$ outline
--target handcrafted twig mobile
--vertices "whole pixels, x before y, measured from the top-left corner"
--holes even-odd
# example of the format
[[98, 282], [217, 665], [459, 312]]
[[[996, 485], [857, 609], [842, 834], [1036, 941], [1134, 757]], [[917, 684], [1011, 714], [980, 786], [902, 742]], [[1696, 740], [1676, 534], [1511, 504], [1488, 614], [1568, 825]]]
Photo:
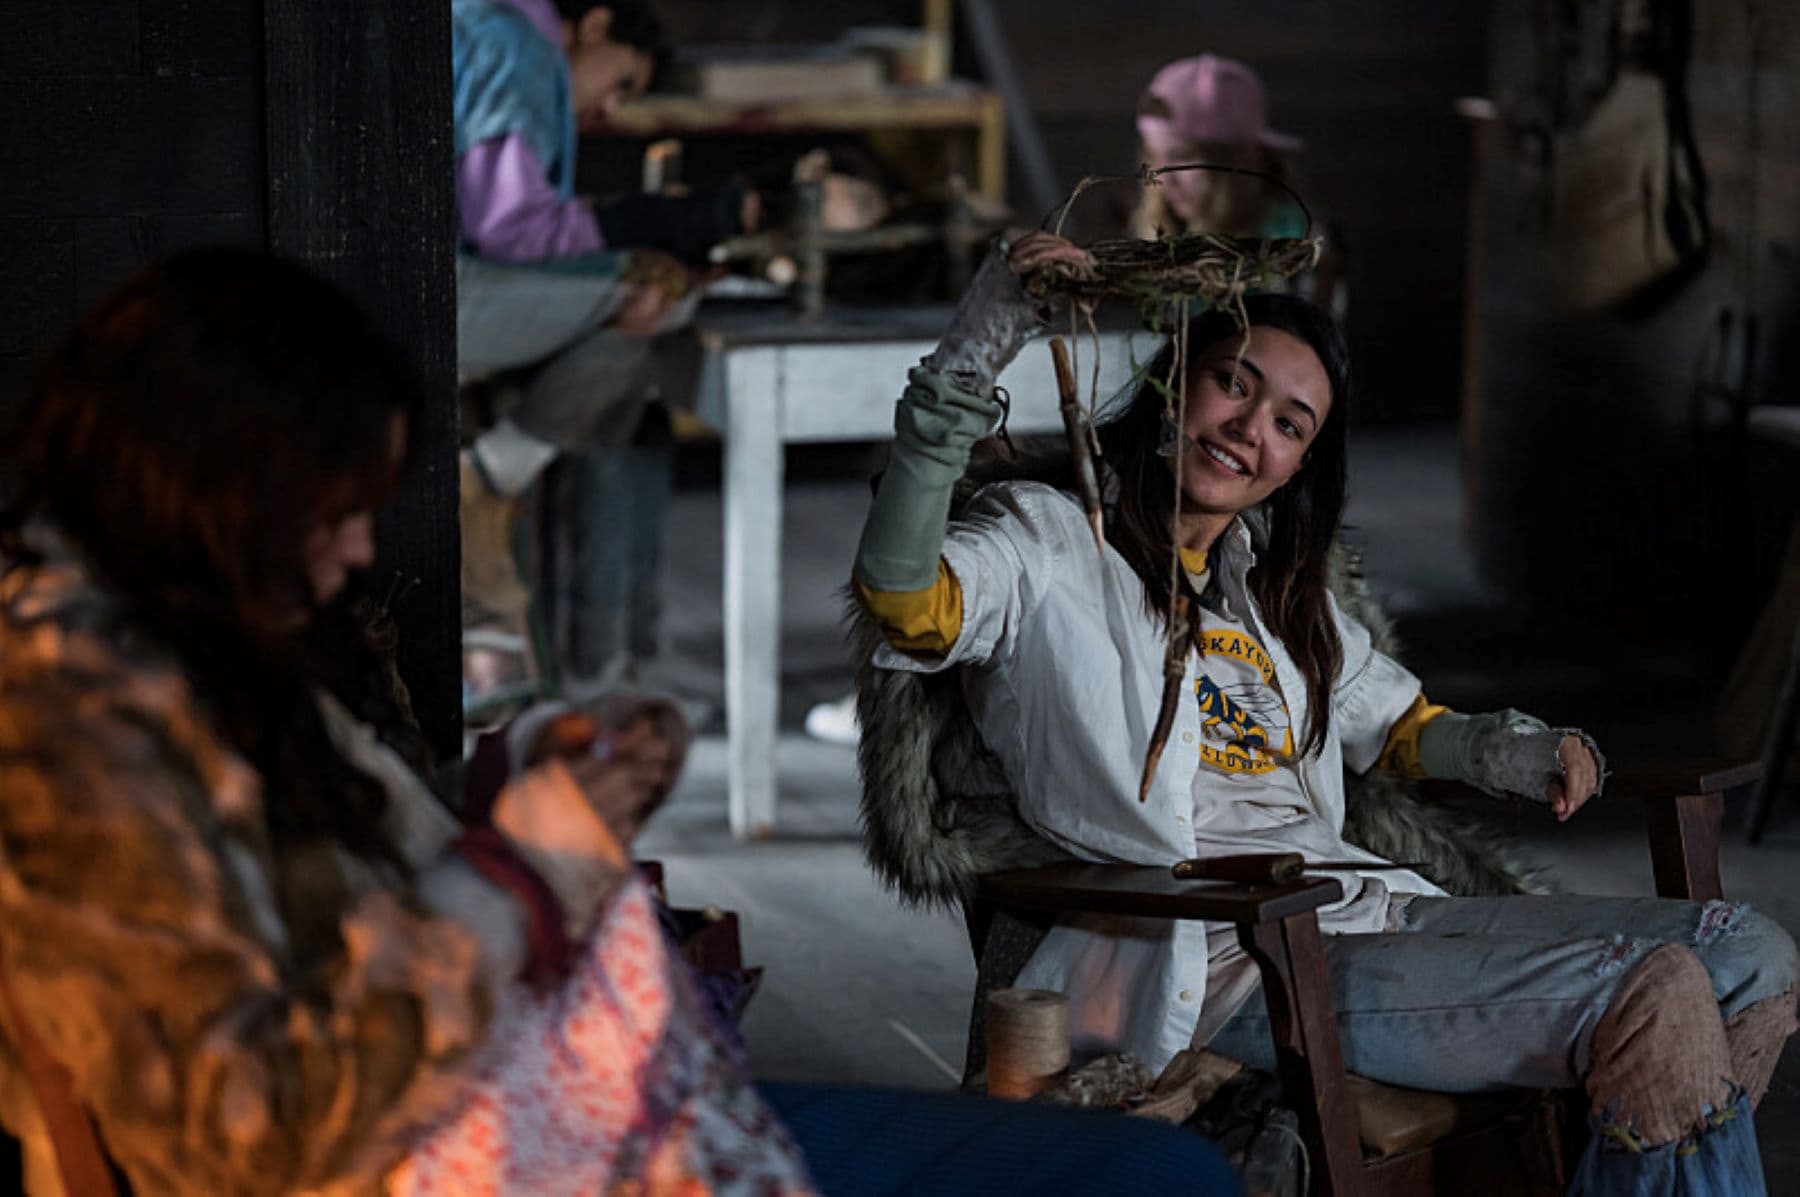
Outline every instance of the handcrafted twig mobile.
[[[1156, 186], [1162, 174], [1194, 170], [1254, 174], [1288, 193], [1306, 214], [1306, 235], [1290, 239], [1262, 239], [1200, 234], [1099, 241], [1088, 247], [1091, 265], [1057, 261], [1025, 275], [1025, 290], [1041, 299], [1061, 298], [1070, 305], [1072, 325], [1083, 317], [1092, 332], [1094, 312], [1103, 300], [1129, 300], [1154, 330], [1168, 332], [1174, 345], [1167, 377], [1145, 379], [1163, 399], [1163, 436], [1157, 452], [1172, 459], [1175, 482], [1172, 510], [1168, 616], [1162, 696], [1141, 774], [1139, 800], [1146, 800], [1177, 712], [1194, 628], [1194, 612], [1180, 559], [1183, 461], [1188, 445], [1185, 427], [1188, 326], [1195, 312], [1217, 307], [1233, 312], [1247, 336], [1244, 295], [1315, 267], [1322, 247], [1311, 235], [1312, 217], [1300, 197], [1278, 179], [1238, 168], [1192, 163], [1145, 170], [1130, 176], [1092, 176], [1081, 181], [1054, 214], [1058, 234], [1073, 202], [1095, 184], [1130, 181]], [[1104, 522], [1097, 468], [1099, 445], [1092, 423], [1097, 402], [1098, 334], [1087, 410], [1083, 413], [1076, 391], [1076, 368], [1061, 337], [1052, 338], [1061, 410], [1080, 495], [1099, 550], [1104, 552]]]

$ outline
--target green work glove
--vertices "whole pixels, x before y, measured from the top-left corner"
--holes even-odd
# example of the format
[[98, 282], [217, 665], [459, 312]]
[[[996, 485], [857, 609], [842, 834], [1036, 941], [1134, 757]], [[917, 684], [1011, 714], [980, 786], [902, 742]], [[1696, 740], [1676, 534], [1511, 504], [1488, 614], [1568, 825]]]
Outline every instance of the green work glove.
[[919, 365], [909, 372], [909, 385], [896, 408], [894, 446], [863, 529], [855, 564], [856, 577], [873, 590], [902, 593], [926, 589], [935, 582], [952, 493], [968, 462], [972, 446], [989, 433], [1001, 414], [997, 401], [961, 390], [946, 376]]
[[1419, 735], [1420, 765], [1428, 777], [1461, 781], [1495, 797], [1517, 795], [1539, 802], [1548, 800], [1548, 782], [1563, 775], [1558, 749], [1565, 737], [1576, 736], [1592, 752], [1601, 785], [1605, 776], [1605, 760], [1592, 736], [1576, 728], [1550, 728], [1540, 720], [1516, 710], [1509, 709], [1477, 716], [1446, 712], [1427, 723]]
[[994, 381], [1039, 326], [1038, 312], [1000, 252], [995, 250], [984, 261], [936, 350], [908, 373], [909, 384], [897, 406], [893, 450], [865, 524], [855, 563], [855, 577], [874, 590], [896, 593], [922, 591], [935, 583], [952, 493], [967, 466], [972, 446], [994, 428], [1002, 412], [994, 396]]

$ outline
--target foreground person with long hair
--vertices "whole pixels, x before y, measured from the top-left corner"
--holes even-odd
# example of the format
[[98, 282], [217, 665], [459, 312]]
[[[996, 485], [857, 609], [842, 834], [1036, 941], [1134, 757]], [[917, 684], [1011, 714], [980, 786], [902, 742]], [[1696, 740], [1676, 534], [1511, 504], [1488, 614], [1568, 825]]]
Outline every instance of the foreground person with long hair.
[[485, 819], [464, 827], [426, 785], [429, 763], [391, 663], [392, 629], [350, 596], [374, 557], [372, 519], [412, 461], [422, 399], [416, 380], [341, 292], [296, 265], [244, 250], [190, 250], [148, 268], [100, 304], [47, 359], [25, 415], [20, 482], [0, 540], [0, 1120], [25, 1143], [29, 1192], [53, 1194], [76, 1157], [56, 1112], [73, 1110], [138, 1196], [299, 1192], [734, 1193], [995, 1192], [998, 1177], [1100, 1193], [1189, 1181], [1205, 1192], [1237, 1191], [1220, 1158], [1192, 1137], [1118, 1117], [925, 1095], [752, 1085], [737, 1052], [659, 929], [651, 895], [629, 863], [630, 842], [680, 769], [683, 734], [655, 704], [619, 702], [610, 718], [537, 711], [510, 731], [510, 772]]
[[[989, 484], [948, 517], [972, 447], [1001, 417], [993, 383], [1040, 319], [1016, 276], [1060, 261], [1076, 271], [1092, 264], [1068, 241], [1034, 232], [986, 262], [939, 347], [913, 371], [896, 413], [896, 443], [859, 544], [852, 588], [885, 637], [877, 667], [928, 672], [959, 668], [967, 705], [1029, 828], [1077, 859], [1151, 865], [1240, 852], [1302, 852], [1309, 861], [1358, 862], [1339, 901], [1320, 910], [1348, 1069], [1396, 1085], [1459, 1092], [1586, 1085], [1598, 1130], [1577, 1187], [1597, 1193], [1702, 1192], [1760, 1191], [1751, 1117], [1794, 1022], [1795, 946], [1775, 923], [1737, 904], [1563, 897], [1451, 898], [1421, 876], [1344, 842], [1345, 772], [1384, 768], [1548, 803], [1565, 820], [1601, 789], [1605, 764], [1590, 736], [1509, 711], [1467, 717], [1428, 703], [1416, 678], [1379, 651], [1327, 590], [1327, 564], [1345, 501], [1349, 358], [1332, 320], [1297, 296], [1249, 296], [1242, 314], [1206, 313], [1191, 324], [1179, 406], [1147, 380], [1100, 429], [1105, 546], [1099, 547], [1072, 489], [1035, 480]], [[1128, 1052], [1157, 1069], [1191, 1043], [1272, 1068], [1273, 1048], [1255, 973], [1229, 927], [1083, 916], [1053, 927], [1013, 983], [1067, 992], [1079, 1046]], [[1178, 607], [1194, 617], [1171, 735], [1144, 793], [1140, 777], [1162, 705], [1166, 634]], [[1145, 372], [1150, 381], [1172, 377], [1168, 349]]]

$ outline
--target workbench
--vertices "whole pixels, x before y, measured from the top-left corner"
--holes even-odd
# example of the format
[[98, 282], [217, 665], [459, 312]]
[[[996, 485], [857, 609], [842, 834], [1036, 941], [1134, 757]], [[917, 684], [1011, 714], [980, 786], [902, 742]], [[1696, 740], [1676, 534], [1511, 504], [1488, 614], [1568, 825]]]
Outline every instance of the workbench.
[[[724, 438], [724, 572], [725, 692], [729, 745], [729, 815], [733, 833], [742, 839], [772, 835], [777, 823], [776, 745], [779, 715], [782, 508], [785, 446], [801, 442], [885, 441], [892, 437], [893, 410], [910, 368], [932, 351], [953, 310], [944, 305], [898, 309], [835, 309], [814, 323], [797, 321], [787, 311], [702, 310], [696, 324], [703, 356], [694, 413]], [[1009, 430], [1020, 436], [1062, 432], [1050, 353], [1040, 339], [1028, 346], [999, 381], [1013, 396]], [[1102, 332], [1099, 393], [1103, 402], [1128, 380], [1132, 362], [1125, 332]], [[1090, 377], [1094, 341], [1084, 335], [1077, 344], [1084, 396]], [[1140, 361], [1154, 354], [1155, 340], [1140, 332], [1136, 347]]]
[[860, 133], [877, 135], [947, 134], [966, 144], [966, 160], [961, 169], [977, 193], [997, 203], [1006, 199], [1006, 129], [1003, 103], [997, 92], [954, 81], [936, 86], [890, 87], [875, 93], [827, 99], [814, 98], [750, 103], [655, 93], [620, 103], [608, 117], [606, 135], [648, 138], [687, 138], [697, 136], [746, 136], [789, 133]]

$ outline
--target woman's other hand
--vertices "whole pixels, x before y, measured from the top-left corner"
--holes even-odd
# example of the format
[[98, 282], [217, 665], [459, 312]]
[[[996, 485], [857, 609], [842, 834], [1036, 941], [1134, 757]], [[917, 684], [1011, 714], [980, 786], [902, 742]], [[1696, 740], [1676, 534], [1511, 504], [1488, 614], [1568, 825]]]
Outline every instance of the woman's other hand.
[[554, 757], [564, 761], [592, 811], [602, 819], [621, 844], [628, 847], [672, 789], [684, 763], [689, 737], [680, 713], [667, 701], [633, 696], [603, 699], [583, 711], [569, 711], [552, 720], [540, 735], [528, 764]]
[[570, 934], [579, 934], [631, 868], [628, 841], [621, 839], [586, 796], [591, 784], [586, 763], [552, 755], [530, 767], [503, 786], [491, 812], [491, 823], [555, 894]]
[[1599, 790], [1600, 766], [1593, 753], [1579, 736], [1569, 735], [1563, 738], [1556, 749], [1563, 776], [1550, 779], [1546, 796], [1559, 821], [1567, 821]]
[[1517, 710], [1508, 709], [1477, 715], [1444, 712], [1424, 723], [1418, 738], [1418, 765], [1425, 776], [1457, 780], [1494, 796], [1513, 795], [1549, 805], [1559, 820], [1566, 821], [1603, 787], [1606, 759], [1591, 736], [1572, 727], [1552, 728], [1540, 720]]
[[655, 335], [674, 307], [674, 299], [670, 292], [659, 284], [630, 286], [626, 296], [615, 311], [608, 323], [618, 331], [629, 336], [644, 337]]
[[694, 281], [687, 267], [670, 255], [657, 250], [633, 249], [629, 254], [620, 278], [626, 289], [626, 295], [607, 323], [611, 327], [629, 336], [651, 336], [664, 331], [664, 324], [676, 306], [693, 287]]

